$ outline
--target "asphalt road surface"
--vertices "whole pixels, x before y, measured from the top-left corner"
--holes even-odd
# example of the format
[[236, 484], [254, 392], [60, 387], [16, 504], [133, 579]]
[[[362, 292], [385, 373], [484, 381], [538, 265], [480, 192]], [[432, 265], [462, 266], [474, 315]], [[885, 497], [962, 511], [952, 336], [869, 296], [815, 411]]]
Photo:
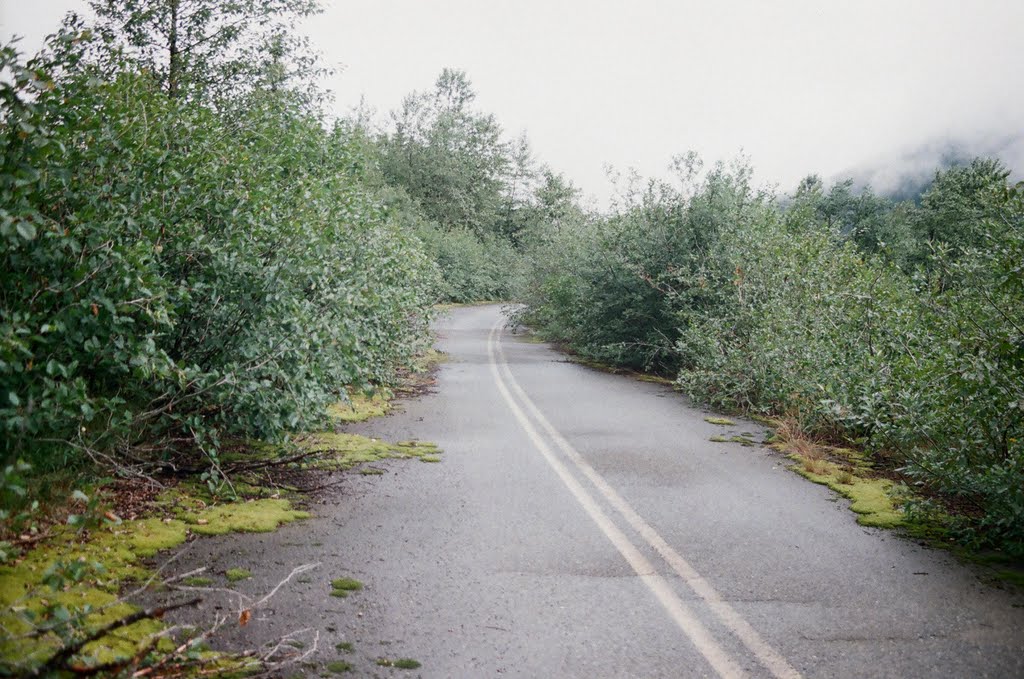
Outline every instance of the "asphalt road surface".
[[[314, 508], [317, 517], [263, 536], [230, 536], [198, 541], [179, 568], [201, 563], [216, 568], [253, 564], [256, 576], [239, 586], [257, 595], [302, 563], [320, 563], [317, 569], [283, 587], [246, 628], [228, 633], [234, 644], [254, 644], [303, 627], [320, 633], [311, 675], [333, 658], [352, 662], [354, 676], [493, 677], [1024, 677], [1024, 596], [983, 582], [980, 571], [892, 533], [860, 527], [842, 499], [786, 469], [786, 461], [769, 449], [708, 442], [721, 429], [667, 387], [595, 371], [571, 362], [545, 345], [528, 341], [506, 328], [499, 306], [456, 308], [438, 323], [439, 346], [449, 357], [440, 369], [436, 392], [404, 403], [396, 414], [360, 425], [355, 431], [396, 441], [414, 438], [435, 442], [445, 450], [441, 464], [389, 461], [386, 476], [351, 475], [330, 502]], [[326, 596], [325, 581], [344, 575], [358, 578], [366, 587], [343, 600]], [[376, 658], [413, 658], [423, 665], [414, 671], [377, 667]], [[735, 430], [762, 436], [759, 426], [742, 422]], [[337, 642], [352, 643], [352, 653], [334, 650]]]

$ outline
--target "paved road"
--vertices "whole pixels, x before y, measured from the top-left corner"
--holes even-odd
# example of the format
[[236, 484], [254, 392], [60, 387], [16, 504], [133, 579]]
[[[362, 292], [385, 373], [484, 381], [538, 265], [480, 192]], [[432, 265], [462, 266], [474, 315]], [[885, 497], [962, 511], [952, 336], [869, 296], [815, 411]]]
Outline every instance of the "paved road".
[[[439, 345], [450, 357], [440, 370], [436, 393], [408, 402], [399, 413], [362, 425], [359, 430], [393, 440], [413, 438], [435, 441], [445, 450], [443, 463], [393, 462], [384, 477], [351, 476], [335, 500], [315, 510], [319, 518], [259, 538], [231, 536], [199, 542], [188, 560], [227, 568], [253, 559], [265, 566], [247, 586], [260, 592], [300, 562], [323, 562], [313, 580], [285, 588], [245, 631], [247, 643], [305, 625], [321, 630], [319, 660], [332, 660], [336, 641], [353, 642], [355, 653], [338, 656], [354, 663], [357, 674], [400, 673], [374, 666], [376, 656], [415, 658], [423, 677], [1024, 677], [1024, 597], [980, 583], [978, 574], [947, 555], [857, 524], [842, 500], [786, 470], [783, 460], [769, 450], [707, 441], [722, 430], [703, 421], [705, 414], [663, 386], [597, 372], [569, 362], [545, 345], [525, 341], [505, 328], [498, 306], [455, 309], [439, 323]], [[344, 600], [326, 597], [322, 580], [343, 575], [363, 580], [366, 589]], [[743, 424], [738, 430], [761, 433], [757, 425]]]

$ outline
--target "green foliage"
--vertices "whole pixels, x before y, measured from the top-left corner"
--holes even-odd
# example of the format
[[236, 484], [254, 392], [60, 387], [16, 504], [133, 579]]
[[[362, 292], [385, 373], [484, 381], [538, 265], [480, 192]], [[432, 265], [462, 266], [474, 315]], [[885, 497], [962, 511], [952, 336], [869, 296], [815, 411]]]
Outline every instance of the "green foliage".
[[644, 190], [626, 190], [623, 205], [614, 213], [547, 236], [530, 254], [529, 285], [522, 288], [526, 320], [587, 356], [628, 366], [674, 372], [681, 388], [693, 398], [719, 408], [792, 417], [806, 431], [858, 443], [898, 467], [927, 494], [937, 493], [971, 509], [959, 518], [960, 536], [966, 541], [1024, 554], [1024, 430], [1024, 188], [1007, 186], [1001, 165], [986, 160], [940, 173], [919, 206], [893, 206], [841, 183], [826, 193], [814, 178], [806, 179], [786, 209], [748, 187], [745, 168], [715, 169], [698, 182], [699, 166], [691, 157], [681, 159], [682, 189], [650, 182]]
[[439, 287], [439, 300], [446, 302], [467, 302], [508, 299], [510, 292], [511, 273], [517, 265], [517, 254], [510, 243], [492, 235], [479, 236], [468, 230], [457, 228], [443, 230], [429, 223], [420, 225], [416, 232], [422, 243], [427, 254], [437, 265], [441, 279]]
[[508, 145], [501, 140], [502, 130], [492, 115], [477, 112], [470, 107], [476, 96], [465, 72], [445, 69], [438, 78], [432, 92], [411, 94], [404, 100], [401, 110], [393, 114], [395, 130], [392, 135], [382, 140], [381, 168], [388, 182], [401, 187], [417, 202], [426, 218], [447, 228], [467, 229], [479, 235], [492, 233], [502, 203], [505, 178], [510, 165]]
[[507, 299], [521, 274], [523, 250], [543, 233], [576, 215], [578, 192], [571, 184], [547, 168], [538, 169], [525, 135], [512, 142], [502, 140], [502, 130], [493, 116], [473, 109], [475, 94], [465, 73], [445, 68], [431, 92], [409, 94], [399, 111], [392, 113], [393, 131], [377, 137], [375, 148], [379, 158], [380, 182], [387, 186], [388, 204], [400, 222], [419, 236], [437, 267], [441, 282], [439, 299], [454, 302]]
[[92, 60], [116, 72], [119, 68], [118, 58], [126, 57], [145, 70], [169, 96], [215, 100], [221, 105], [257, 89], [281, 90], [286, 88], [298, 94], [297, 86], [305, 82], [302, 94], [319, 96], [307, 83], [322, 73], [306, 41], [294, 34], [295, 21], [321, 12], [317, 0], [132, 0], [90, 0], [90, 7], [98, 19], [95, 31], [103, 40], [91, 52]]
[[675, 308], [686, 306], [707, 311], [716, 306], [721, 293], [715, 284], [729, 278], [730, 270], [712, 256], [727, 226], [734, 220], [746, 220], [754, 206], [746, 169], [717, 167], [701, 182], [694, 179], [701, 168], [693, 155], [678, 159], [680, 186], [651, 182], [643, 188], [626, 187], [622, 205], [607, 218], [571, 222], [535, 242], [530, 257], [534, 269], [520, 294], [531, 307], [526, 319], [559, 340], [567, 341], [587, 358], [671, 374], [687, 359], [674, 349], [679, 321]]
[[0, 452], [6, 460], [31, 457], [44, 469], [64, 465], [81, 451], [131, 450], [150, 457], [186, 442], [214, 456], [220, 436], [279, 438], [289, 431], [313, 425], [346, 384], [388, 383], [396, 367], [422, 346], [427, 320], [424, 310], [433, 300], [427, 276], [432, 269], [417, 240], [394, 224], [364, 180], [365, 154], [344, 126], [325, 131], [320, 121], [285, 94], [257, 90], [228, 118], [201, 104], [167, 96], [151, 79], [127, 65], [110, 81], [75, 57], [76, 36], [62, 36], [60, 56], [21, 62], [11, 47], [0, 52], [0, 65], [16, 76], [0, 85], [3, 154], [0, 219]]

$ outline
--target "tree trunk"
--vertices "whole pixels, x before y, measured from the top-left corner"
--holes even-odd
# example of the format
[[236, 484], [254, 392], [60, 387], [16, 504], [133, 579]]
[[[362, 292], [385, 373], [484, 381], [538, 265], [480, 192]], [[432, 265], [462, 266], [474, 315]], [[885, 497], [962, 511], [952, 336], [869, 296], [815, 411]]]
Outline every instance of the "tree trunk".
[[168, 44], [169, 58], [168, 87], [168, 93], [170, 97], [174, 98], [178, 96], [182, 69], [181, 56], [178, 45], [178, 13], [180, 0], [169, 0], [170, 8], [169, 46]]

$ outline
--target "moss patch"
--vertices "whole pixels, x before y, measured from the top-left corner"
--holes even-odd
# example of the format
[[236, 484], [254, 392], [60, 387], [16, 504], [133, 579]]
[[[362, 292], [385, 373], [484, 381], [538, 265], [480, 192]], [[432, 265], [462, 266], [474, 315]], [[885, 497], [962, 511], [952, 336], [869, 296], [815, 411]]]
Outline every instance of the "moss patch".
[[232, 568], [225, 571], [225, 576], [229, 582], [236, 582], [248, 579], [252, 577], [251, 571], [243, 568]]
[[[19, 562], [0, 568], [0, 675], [22, 675], [34, 672], [62, 647], [61, 634], [84, 635], [135, 612], [135, 606], [117, 601], [119, 589], [127, 583], [144, 581], [151, 574], [141, 560], [185, 542], [189, 531], [208, 534], [241, 531], [272, 530], [280, 524], [309, 515], [292, 510], [285, 500], [262, 500], [207, 507], [204, 501], [178, 489], [161, 497], [161, 508], [179, 518], [147, 518], [96, 528], [83, 538], [66, 527], [57, 529], [54, 536], [25, 555]], [[171, 642], [153, 638], [166, 627], [157, 620], [141, 620], [88, 643], [69, 663], [80, 672], [130, 659], [149, 646]], [[210, 584], [209, 579], [195, 578], [191, 585]], [[26, 637], [36, 628], [51, 630]]]
[[404, 658], [393, 660], [386, 658], [378, 658], [376, 662], [378, 666], [399, 668], [400, 669], [416, 669], [421, 667], [421, 663], [413, 659], [408, 658]]
[[[418, 458], [422, 461], [435, 462], [440, 461], [439, 455], [441, 451], [435, 444], [417, 441], [406, 441], [396, 444], [395, 449], [400, 456], [410, 458]], [[430, 458], [425, 460], [423, 458]]]
[[192, 531], [202, 535], [219, 535], [231, 532], [269, 532], [286, 523], [310, 517], [307, 512], [292, 509], [290, 503], [283, 499], [261, 499], [245, 502], [233, 503], [217, 506], [186, 517]]
[[203, 577], [189, 577], [181, 581], [183, 585], [195, 587], [206, 587], [211, 585], [215, 582], [211, 578]]
[[339, 674], [349, 672], [353, 669], [353, 666], [349, 663], [345, 661], [333, 661], [326, 664], [325, 667], [331, 673]]
[[[118, 601], [117, 591], [121, 582], [137, 580], [148, 573], [139, 563], [139, 554], [129, 549], [136, 531], [145, 534], [145, 530], [130, 520], [119, 526], [95, 530], [87, 542], [80, 542], [72, 531], [63, 529], [50, 541], [29, 553], [17, 565], [0, 567], [0, 602], [4, 610], [0, 611], [0, 675], [21, 675], [30, 673], [42, 665], [62, 647], [61, 636], [82, 637], [136, 611], [134, 606]], [[156, 643], [155, 635], [164, 629], [163, 623], [152, 620], [141, 620], [90, 642], [68, 664], [81, 671], [129, 659]], [[39, 629], [48, 630], [38, 634], [29, 634]], [[179, 542], [186, 539], [182, 528]]]
[[185, 538], [185, 524], [179, 520], [164, 520], [157, 518], [149, 518], [132, 522], [128, 537], [130, 541], [132, 551], [139, 556], [146, 557], [154, 556], [158, 551], [171, 548], [182, 543]]
[[346, 577], [332, 580], [330, 583], [332, 589], [331, 596], [341, 598], [346, 598], [352, 592], [363, 590], [363, 584], [359, 581], [352, 578]]
[[354, 645], [350, 642], [340, 642], [335, 645], [335, 649], [342, 652], [348, 653], [352, 653], [354, 650]]
[[[299, 442], [300, 447], [316, 454], [316, 459], [309, 465], [315, 468], [341, 470], [388, 459], [435, 458], [442, 452], [435, 444], [417, 441], [406, 441], [395, 444], [354, 434], [330, 432], [309, 435]], [[368, 475], [382, 472], [367, 471]], [[427, 461], [438, 461], [431, 459]]]
[[390, 403], [392, 396], [391, 392], [386, 390], [378, 390], [368, 394], [364, 392], [356, 392], [349, 390], [347, 399], [343, 401], [328, 407], [328, 414], [333, 420], [346, 423], [355, 422], [360, 422], [387, 414], [391, 408]]
[[352, 578], [346, 578], [340, 578], [332, 580], [330, 584], [335, 589], [354, 591], [355, 590], [360, 590], [364, 587], [361, 582]]
[[896, 507], [891, 496], [892, 482], [881, 478], [868, 478], [858, 475], [847, 468], [828, 460], [812, 460], [796, 454], [789, 456], [801, 464], [791, 467], [797, 473], [814, 482], [825, 485], [851, 501], [850, 509], [858, 514], [857, 521], [861, 525], [885, 528], [895, 528], [905, 524], [904, 512]]
[[722, 426], [733, 426], [737, 423], [727, 418], [721, 417], [705, 417], [704, 420], [711, 424]]
[[715, 435], [709, 438], [710, 442], [729, 443], [737, 443], [746, 447], [754, 447], [755, 442], [745, 436], [736, 435], [729, 437], [719, 435]]

